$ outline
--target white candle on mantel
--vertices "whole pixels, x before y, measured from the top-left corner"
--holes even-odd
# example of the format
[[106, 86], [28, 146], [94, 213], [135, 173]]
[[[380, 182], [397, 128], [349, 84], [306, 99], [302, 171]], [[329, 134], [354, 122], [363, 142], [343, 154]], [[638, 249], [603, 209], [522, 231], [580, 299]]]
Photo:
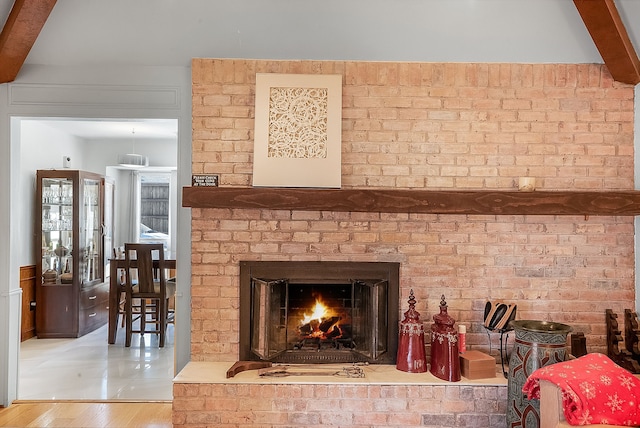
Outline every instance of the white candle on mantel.
[[535, 189], [535, 177], [526, 176], [524, 177], [520, 177], [518, 183], [518, 190], [524, 192], [533, 192]]

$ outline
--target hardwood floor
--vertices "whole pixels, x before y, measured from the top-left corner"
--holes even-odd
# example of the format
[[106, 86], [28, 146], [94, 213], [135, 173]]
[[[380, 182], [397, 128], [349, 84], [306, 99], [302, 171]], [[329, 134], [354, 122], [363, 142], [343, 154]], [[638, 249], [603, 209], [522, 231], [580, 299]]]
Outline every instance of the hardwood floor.
[[73, 428], [77, 427], [88, 428], [172, 428], [171, 402], [89, 402], [71, 401], [57, 402], [45, 401], [41, 402], [31, 401], [17, 401], [6, 408], [0, 408], [0, 427], [24, 428], [28, 427], [47, 428]]

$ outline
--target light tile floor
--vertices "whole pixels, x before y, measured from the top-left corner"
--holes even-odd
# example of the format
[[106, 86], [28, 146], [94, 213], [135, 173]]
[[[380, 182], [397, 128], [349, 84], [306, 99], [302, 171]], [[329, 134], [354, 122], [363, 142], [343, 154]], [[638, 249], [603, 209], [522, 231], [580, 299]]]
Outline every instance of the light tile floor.
[[119, 328], [115, 345], [107, 344], [108, 327], [106, 325], [86, 335], [76, 339], [42, 339], [32, 338], [21, 343], [20, 350], [18, 393], [18, 400], [141, 400], [145, 401], [172, 400], [172, 380], [174, 376], [174, 326], [169, 324], [164, 348], [158, 348], [158, 340], [156, 334], [133, 335], [131, 348], [124, 348], [124, 329]]

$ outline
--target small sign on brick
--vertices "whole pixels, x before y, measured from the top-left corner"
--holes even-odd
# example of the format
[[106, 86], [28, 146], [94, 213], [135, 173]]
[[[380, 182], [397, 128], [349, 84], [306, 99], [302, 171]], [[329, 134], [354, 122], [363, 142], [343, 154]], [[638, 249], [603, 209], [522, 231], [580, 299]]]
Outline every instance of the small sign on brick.
[[219, 175], [192, 175], [192, 186], [195, 187], [205, 186], [212, 187], [217, 187], [218, 183]]

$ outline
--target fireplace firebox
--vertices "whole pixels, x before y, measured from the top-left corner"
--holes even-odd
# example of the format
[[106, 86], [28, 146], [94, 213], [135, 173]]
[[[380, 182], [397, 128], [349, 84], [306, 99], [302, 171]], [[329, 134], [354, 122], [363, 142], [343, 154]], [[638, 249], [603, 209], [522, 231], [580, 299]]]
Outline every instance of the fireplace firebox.
[[241, 261], [240, 266], [240, 360], [286, 363], [331, 363], [364, 362], [372, 364], [395, 364], [397, 351], [398, 327], [399, 263], [383, 262], [295, 262]]

